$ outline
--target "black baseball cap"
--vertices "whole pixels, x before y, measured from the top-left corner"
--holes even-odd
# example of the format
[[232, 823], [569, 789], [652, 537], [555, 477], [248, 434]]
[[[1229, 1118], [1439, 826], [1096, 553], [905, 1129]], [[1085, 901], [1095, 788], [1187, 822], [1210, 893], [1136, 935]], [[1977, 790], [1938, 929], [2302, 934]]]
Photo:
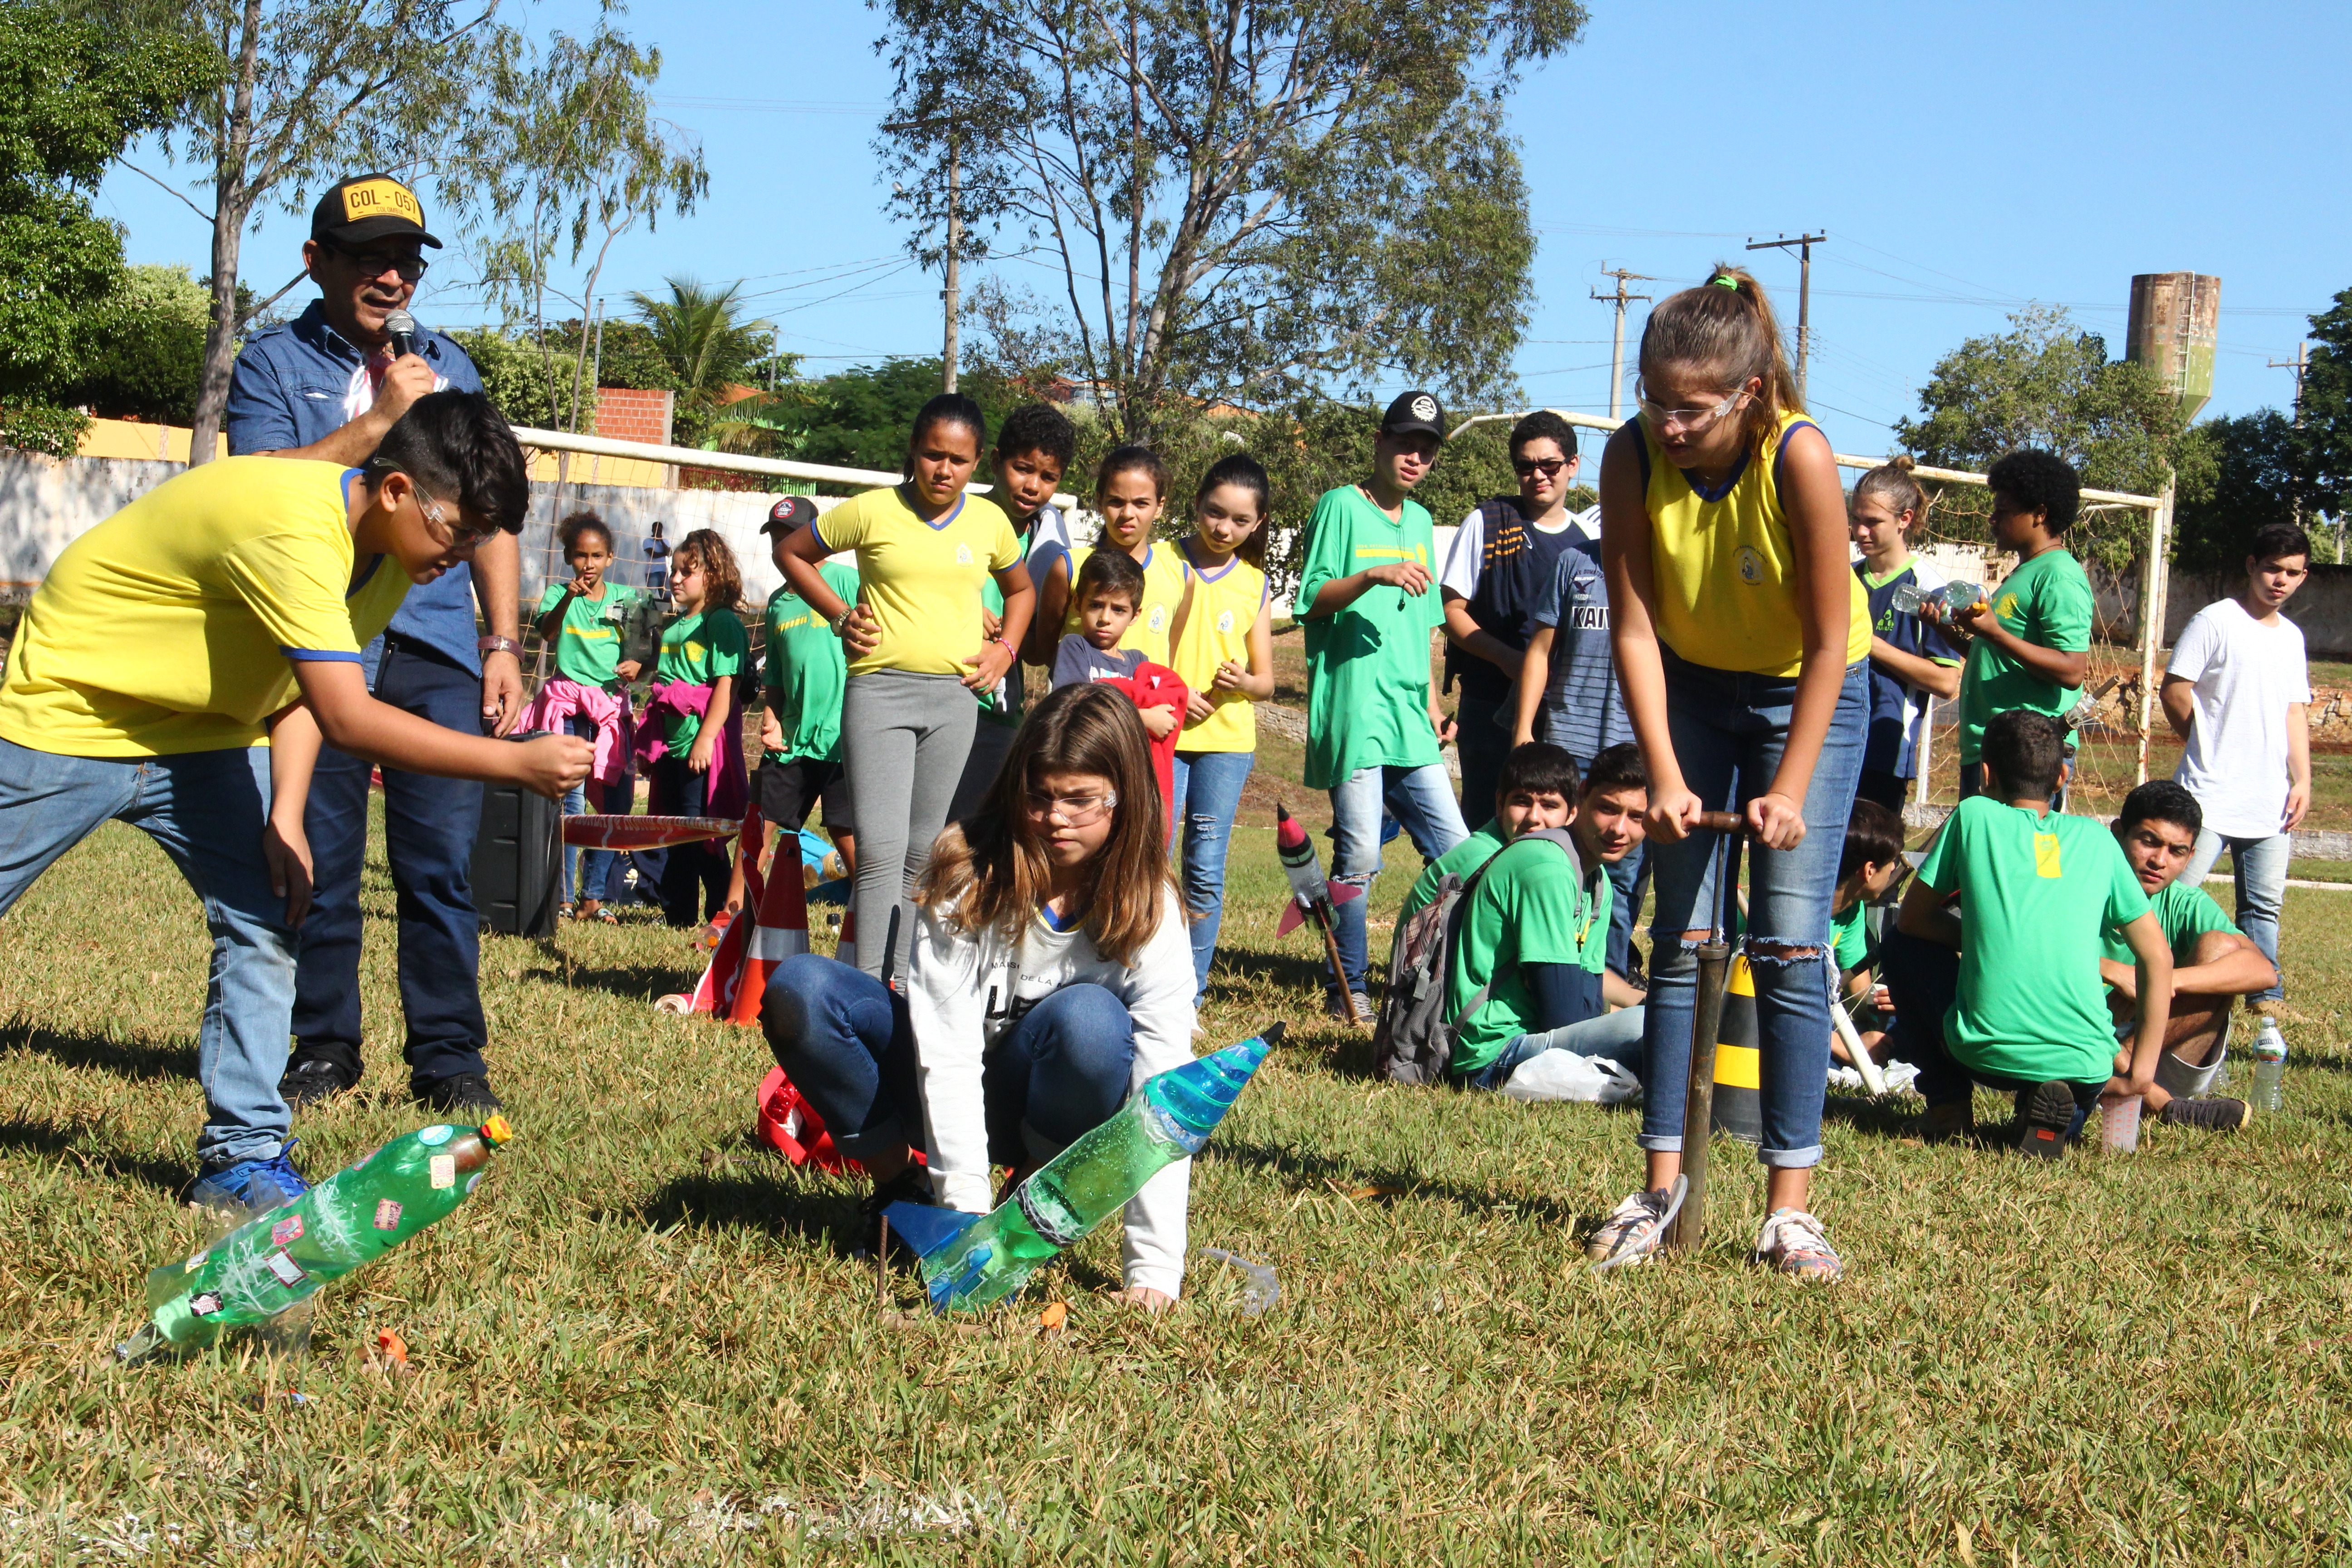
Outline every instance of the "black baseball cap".
[[759, 531], [764, 533], [786, 533], [814, 522], [820, 515], [813, 501], [805, 496], [787, 496], [779, 500], [772, 508], [768, 519]]
[[311, 237], [315, 240], [330, 240], [343, 246], [359, 245], [387, 237], [408, 237], [436, 248], [444, 243], [425, 230], [421, 205], [409, 186], [386, 174], [373, 173], [346, 179], [329, 188], [313, 209]]
[[1383, 434], [1395, 435], [1427, 433], [1443, 441], [1444, 435], [1442, 409], [1436, 398], [1427, 391], [1414, 390], [1401, 395], [1390, 404], [1381, 419], [1380, 428]]

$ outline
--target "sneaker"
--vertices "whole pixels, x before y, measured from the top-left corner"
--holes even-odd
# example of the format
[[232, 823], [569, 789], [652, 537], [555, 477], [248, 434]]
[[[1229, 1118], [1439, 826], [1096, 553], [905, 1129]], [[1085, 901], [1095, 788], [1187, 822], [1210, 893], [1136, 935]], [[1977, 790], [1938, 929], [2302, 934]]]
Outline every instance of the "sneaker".
[[1681, 1177], [1668, 1190], [1638, 1192], [1629, 1196], [1606, 1216], [1587, 1240], [1586, 1254], [1597, 1268], [1611, 1268], [1648, 1260], [1664, 1242], [1672, 1221], [1679, 1210], [1687, 1186]]
[[412, 1085], [413, 1099], [427, 1108], [441, 1112], [486, 1117], [503, 1109], [502, 1101], [494, 1093], [486, 1074], [460, 1073]]
[[1341, 995], [1336, 992], [1327, 992], [1325, 1009], [1328, 1016], [1341, 1022], [1352, 1022], [1360, 1026], [1368, 1026], [1375, 1021], [1376, 1015], [1370, 999], [1366, 992], [1359, 990], [1354, 993], [1355, 1016], [1351, 1020], [1345, 1010]]
[[1843, 1262], [1828, 1242], [1819, 1219], [1803, 1209], [1785, 1208], [1773, 1211], [1765, 1221], [1751, 1261], [1803, 1282], [1833, 1283], [1843, 1277]]
[[2165, 1107], [2160, 1118], [2167, 1123], [2210, 1131], [2226, 1132], [2241, 1131], [2251, 1120], [2251, 1105], [2245, 1100], [2222, 1096], [2193, 1100], [2172, 1099]]
[[[883, 1212], [892, 1204], [905, 1201], [931, 1206], [936, 1201], [927, 1169], [919, 1165], [912, 1165], [887, 1182], [877, 1183], [860, 1204], [860, 1223], [857, 1256], [870, 1258], [879, 1250]], [[893, 1258], [911, 1263], [916, 1259], [913, 1250], [894, 1232], [891, 1247]]]
[[1934, 1144], [1966, 1141], [1974, 1135], [1973, 1107], [1969, 1100], [1963, 1100], [1928, 1107], [1920, 1123], [1920, 1134], [1924, 1142]]
[[2077, 1109], [2073, 1090], [2067, 1083], [2045, 1082], [2020, 1094], [2018, 1118], [2020, 1125], [2019, 1152], [2027, 1157], [2052, 1160], [2062, 1159]]
[[332, 1058], [299, 1058], [289, 1065], [278, 1086], [280, 1096], [290, 1110], [299, 1110], [324, 1102], [354, 1089], [361, 1076], [358, 1070]]
[[310, 1186], [287, 1157], [299, 1140], [289, 1140], [275, 1157], [237, 1162], [201, 1173], [187, 1194], [189, 1201], [204, 1207], [235, 1213], [265, 1211], [296, 1200], [309, 1191]]

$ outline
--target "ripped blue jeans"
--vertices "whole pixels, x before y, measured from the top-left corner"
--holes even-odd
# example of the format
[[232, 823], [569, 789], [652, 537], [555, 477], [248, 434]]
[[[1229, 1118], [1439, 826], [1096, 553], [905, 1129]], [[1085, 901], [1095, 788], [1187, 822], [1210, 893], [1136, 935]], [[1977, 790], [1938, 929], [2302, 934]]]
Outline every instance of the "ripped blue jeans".
[[[1820, 1132], [1829, 1057], [1830, 921], [1845, 831], [1859, 779], [1869, 708], [1865, 661], [1850, 666], [1801, 808], [1808, 832], [1796, 849], [1781, 852], [1748, 846], [1747, 951], [1754, 975], [1761, 1060], [1761, 1163], [1776, 1168], [1810, 1168], [1822, 1157]], [[1654, 837], [1647, 842], [1655, 890], [1651, 973], [1644, 1032], [1644, 1103], [1639, 1144], [1650, 1152], [1679, 1152], [1682, 1147], [1697, 967], [1696, 942], [1684, 933], [1710, 927], [1716, 908], [1715, 856], [1718, 836], [1701, 832], [1675, 844]], [[1663, 648], [1671, 741], [1685, 783], [1707, 809], [1732, 810], [1769, 790], [1786, 744], [1795, 691], [1795, 679], [1723, 671], [1689, 663]]]

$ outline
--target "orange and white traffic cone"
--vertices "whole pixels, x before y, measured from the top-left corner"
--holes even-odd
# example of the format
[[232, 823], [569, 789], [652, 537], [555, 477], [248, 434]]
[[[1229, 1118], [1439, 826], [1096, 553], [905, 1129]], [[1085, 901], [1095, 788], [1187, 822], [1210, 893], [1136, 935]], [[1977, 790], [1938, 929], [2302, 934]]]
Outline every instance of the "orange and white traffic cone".
[[[730, 1017], [752, 923], [739, 917], [728, 921], [704, 972], [682, 1011]], [[746, 811], [741, 836], [745, 869], [747, 903], [756, 903], [762, 895], [756, 854], [764, 836], [764, 826], [755, 805]]]
[[775, 862], [765, 878], [765, 886], [757, 902], [756, 922], [750, 932], [730, 1015], [734, 1023], [749, 1025], [758, 1021], [766, 985], [776, 966], [785, 958], [809, 952], [806, 905], [802, 877], [797, 875], [798, 846], [792, 835], [781, 839]]

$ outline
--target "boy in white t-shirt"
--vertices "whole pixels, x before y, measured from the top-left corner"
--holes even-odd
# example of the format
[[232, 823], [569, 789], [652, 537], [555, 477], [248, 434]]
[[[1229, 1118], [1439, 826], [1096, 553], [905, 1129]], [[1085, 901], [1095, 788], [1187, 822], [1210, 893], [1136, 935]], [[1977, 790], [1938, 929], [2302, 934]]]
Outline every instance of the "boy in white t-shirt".
[[[2310, 809], [2311, 773], [2306, 708], [2311, 697], [2303, 633], [2280, 610], [2308, 575], [2310, 543], [2303, 528], [2274, 522], [2256, 531], [2246, 563], [2247, 585], [2242, 596], [2209, 605], [2190, 619], [2177, 640], [2159, 694], [2168, 721], [2188, 744], [2175, 777], [2198, 802], [2204, 818], [2192, 858], [2179, 879], [2192, 888], [2201, 881], [2225, 847], [2231, 851], [2236, 889], [2236, 924], [2277, 965], [2279, 921], [2294, 829]], [[2284, 993], [2277, 984], [2251, 998], [2258, 1004], [2278, 1000]]]

